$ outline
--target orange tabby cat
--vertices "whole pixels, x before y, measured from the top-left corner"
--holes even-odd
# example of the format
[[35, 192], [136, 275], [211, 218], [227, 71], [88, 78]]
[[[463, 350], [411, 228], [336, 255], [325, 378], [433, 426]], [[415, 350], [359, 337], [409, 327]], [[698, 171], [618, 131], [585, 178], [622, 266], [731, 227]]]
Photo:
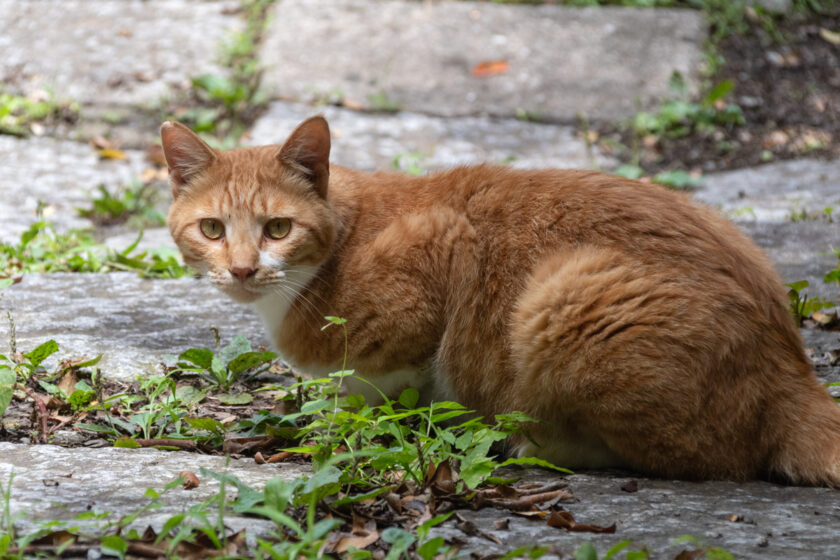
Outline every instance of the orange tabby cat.
[[421, 388], [429, 398], [453, 398], [485, 415], [520, 410], [542, 420], [532, 433], [536, 445], [524, 439], [514, 443], [519, 454], [532, 454], [569, 467], [626, 466], [651, 475], [699, 479], [739, 479], [780, 476], [794, 483], [840, 485], [840, 409], [814, 378], [778, 276], [760, 250], [726, 220], [678, 193], [614, 176], [588, 171], [551, 170], [525, 171], [483, 164], [415, 178], [391, 172], [365, 173], [329, 164], [330, 134], [326, 120], [315, 116], [300, 125], [282, 147], [268, 146], [222, 152], [210, 148], [182, 124], [167, 122], [160, 129], [175, 198], [167, 222], [185, 260], [238, 302], [254, 302], [283, 358], [306, 373], [321, 374], [340, 368], [346, 343], [341, 329], [320, 330], [325, 314], [346, 317], [349, 341], [348, 365], [392, 396], [408, 385]]

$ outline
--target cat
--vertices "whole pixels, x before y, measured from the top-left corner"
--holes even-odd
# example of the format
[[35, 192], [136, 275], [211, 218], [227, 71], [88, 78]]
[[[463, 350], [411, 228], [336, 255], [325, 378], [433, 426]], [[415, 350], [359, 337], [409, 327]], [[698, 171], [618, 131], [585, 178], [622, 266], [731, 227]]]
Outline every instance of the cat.
[[[182, 124], [167, 121], [160, 129], [174, 198], [168, 217], [169, 227], [185, 261], [237, 301], [255, 304], [282, 358], [304, 372], [320, 375], [340, 369], [346, 348], [343, 329], [321, 329], [326, 315], [346, 318], [348, 365], [392, 397], [411, 385], [431, 399], [455, 399], [484, 416], [519, 410], [539, 419], [530, 436], [510, 442], [518, 454], [538, 456], [568, 468], [623, 467], [653, 476], [686, 479], [778, 479], [797, 484], [840, 486], [840, 409], [814, 376], [779, 277], [761, 251], [730, 222], [681, 193], [608, 174], [579, 170], [519, 170], [493, 165], [462, 167], [418, 177], [392, 172], [365, 173], [329, 163], [330, 133], [326, 119], [317, 115], [300, 124], [283, 145], [217, 151]], [[358, 382], [351, 390], [365, 392], [367, 385]]]

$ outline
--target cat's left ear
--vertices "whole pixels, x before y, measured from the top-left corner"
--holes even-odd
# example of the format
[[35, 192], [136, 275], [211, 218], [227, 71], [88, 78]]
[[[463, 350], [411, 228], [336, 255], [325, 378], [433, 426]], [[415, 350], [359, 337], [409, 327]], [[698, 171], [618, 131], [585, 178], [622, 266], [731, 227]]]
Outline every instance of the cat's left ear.
[[329, 176], [330, 133], [328, 123], [323, 116], [318, 115], [307, 119], [296, 128], [277, 153], [277, 158], [280, 162], [305, 175], [313, 184], [316, 191], [322, 198], [326, 198]]
[[216, 157], [216, 152], [187, 127], [177, 121], [166, 121], [161, 126], [160, 131], [163, 150], [170, 172], [170, 180], [173, 196], [177, 197], [183, 186], [189, 183], [191, 179], [206, 170]]

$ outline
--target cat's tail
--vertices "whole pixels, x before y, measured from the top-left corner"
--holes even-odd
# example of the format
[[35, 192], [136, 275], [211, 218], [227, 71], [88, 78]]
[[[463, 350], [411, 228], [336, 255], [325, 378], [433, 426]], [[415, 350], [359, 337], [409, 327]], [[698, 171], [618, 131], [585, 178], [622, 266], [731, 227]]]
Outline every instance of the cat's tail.
[[782, 408], [779, 428], [781, 433], [773, 444], [776, 450], [771, 461], [771, 475], [780, 476], [795, 484], [840, 487], [840, 407], [818, 383], [808, 384], [808, 389], [796, 395], [790, 395]]

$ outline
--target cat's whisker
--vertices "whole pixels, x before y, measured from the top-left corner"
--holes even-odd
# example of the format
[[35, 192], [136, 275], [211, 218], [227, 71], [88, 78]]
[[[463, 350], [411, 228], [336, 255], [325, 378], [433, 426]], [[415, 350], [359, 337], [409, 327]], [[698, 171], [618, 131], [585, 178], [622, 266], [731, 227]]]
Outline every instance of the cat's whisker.
[[285, 298], [285, 300], [291, 304], [298, 300], [303, 303], [302, 309], [307, 312], [305, 318], [314, 327], [319, 328], [323, 322], [323, 316], [315, 305], [299, 292], [295, 291], [293, 287], [286, 285], [279, 285], [273, 292]]

